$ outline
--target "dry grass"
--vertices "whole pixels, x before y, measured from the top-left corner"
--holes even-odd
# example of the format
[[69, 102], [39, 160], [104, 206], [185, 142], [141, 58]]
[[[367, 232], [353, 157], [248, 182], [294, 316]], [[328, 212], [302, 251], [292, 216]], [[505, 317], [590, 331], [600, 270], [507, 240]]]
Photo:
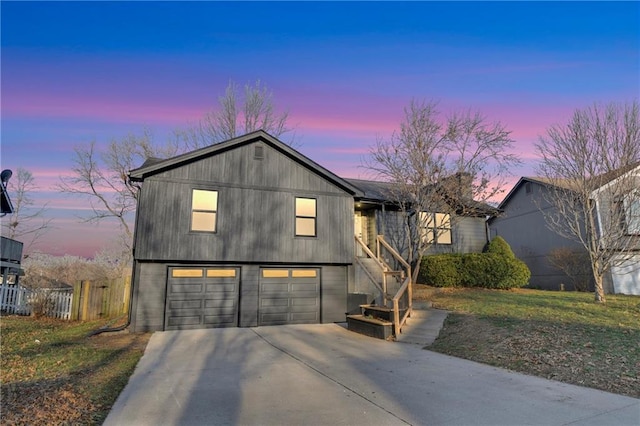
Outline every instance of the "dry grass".
[[1, 416], [3, 424], [27, 425], [64, 424], [101, 424], [115, 400], [126, 384], [145, 348], [151, 334], [106, 333], [86, 338], [89, 332], [103, 326], [104, 322], [95, 321], [82, 323], [50, 319], [14, 316], [3, 316], [1, 320], [2, 334], [1, 348], [2, 354], [0, 365], [2, 374], [1, 395]]
[[416, 300], [430, 300], [434, 307], [452, 311], [438, 338], [429, 349], [439, 352], [532, 375], [640, 398], [640, 296], [608, 296], [606, 306], [594, 303], [592, 293], [556, 292], [529, 290], [437, 289], [419, 285], [416, 292]]

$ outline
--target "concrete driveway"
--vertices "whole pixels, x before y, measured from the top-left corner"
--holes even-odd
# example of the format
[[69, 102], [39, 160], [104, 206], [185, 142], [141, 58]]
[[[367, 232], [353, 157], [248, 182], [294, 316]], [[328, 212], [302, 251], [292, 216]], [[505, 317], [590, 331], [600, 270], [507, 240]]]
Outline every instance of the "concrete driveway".
[[379, 425], [640, 425], [640, 400], [523, 375], [427, 351], [415, 345], [387, 342], [349, 332], [337, 324], [158, 332], [154, 334], [130, 381], [119, 397], [104, 425]]

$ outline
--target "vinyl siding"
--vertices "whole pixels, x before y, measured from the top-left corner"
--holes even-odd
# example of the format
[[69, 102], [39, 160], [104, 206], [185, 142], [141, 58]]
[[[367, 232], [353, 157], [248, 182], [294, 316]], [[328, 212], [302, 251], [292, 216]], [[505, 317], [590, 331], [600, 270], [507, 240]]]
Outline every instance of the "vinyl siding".
[[531, 182], [532, 193], [526, 194], [525, 185], [520, 186], [504, 207], [504, 212], [489, 223], [491, 238], [499, 235], [507, 241], [516, 256], [527, 264], [532, 273], [528, 287], [557, 290], [564, 284], [566, 289], [571, 289], [568, 285], [569, 279], [563, 272], [552, 266], [548, 259], [550, 252], [555, 248], [565, 247], [575, 250], [584, 250], [582, 246], [553, 232], [548, 228], [541, 209], [548, 209], [549, 205], [544, 200], [544, 192], [547, 188], [535, 182]]

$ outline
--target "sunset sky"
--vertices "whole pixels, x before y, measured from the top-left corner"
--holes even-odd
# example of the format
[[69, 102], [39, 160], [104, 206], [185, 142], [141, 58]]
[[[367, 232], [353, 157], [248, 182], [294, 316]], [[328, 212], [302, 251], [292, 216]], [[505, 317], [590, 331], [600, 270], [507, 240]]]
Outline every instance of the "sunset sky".
[[91, 256], [108, 243], [117, 230], [114, 222], [87, 226], [78, 217], [88, 215], [89, 201], [59, 194], [53, 186], [71, 169], [74, 147], [94, 141], [101, 145], [148, 127], [158, 139], [198, 118], [213, 107], [231, 79], [241, 85], [259, 80], [272, 90], [277, 105], [290, 113], [302, 153], [342, 177], [367, 177], [361, 163], [377, 137], [386, 138], [399, 126], [404, 108], [412, 98], [438, 100], [443, 113], [469, 108], [480, 111], [492, 121], [499, 120], [511, 131], [517, 150], [525, 162], [513, 175], [532, 175], [536, 161], [532, 146], [551, 124], [566, 122], [573, 110], [598, 102], [631, 101], [640, 94], [640, 2], [446, 2], [318, 2], [183, 2], [1, 2], [1, 167], [15, 170], [21, 167], [32, 172], [39, 190], [32, 194], [38, 207], [45, 205], [54, 227], [36, 248], [46, 253]]

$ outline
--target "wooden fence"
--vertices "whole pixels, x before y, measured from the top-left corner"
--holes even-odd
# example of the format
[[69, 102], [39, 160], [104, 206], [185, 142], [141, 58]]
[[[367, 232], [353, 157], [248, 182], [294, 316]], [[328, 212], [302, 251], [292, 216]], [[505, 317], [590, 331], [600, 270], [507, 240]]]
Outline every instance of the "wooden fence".
[[4, 284], [0, 285], [0, 310], [11, 314], [28, 315], [35, 311], [50, 317], [84, 321], [105, 318], [109, 318], [128, 313], [130, 293], [130, 278], [105, 281], [78, 281], [72, 289], [29, 289], [19, 285], [12, 285]]
[[77, 282], [74, 286], [74, 299], [71, 311], [71, 320], [90, 320], [114, 317], [128, 312], [130, 292], [130, 278], [128, 278], [105, 281], [83, 281]]

